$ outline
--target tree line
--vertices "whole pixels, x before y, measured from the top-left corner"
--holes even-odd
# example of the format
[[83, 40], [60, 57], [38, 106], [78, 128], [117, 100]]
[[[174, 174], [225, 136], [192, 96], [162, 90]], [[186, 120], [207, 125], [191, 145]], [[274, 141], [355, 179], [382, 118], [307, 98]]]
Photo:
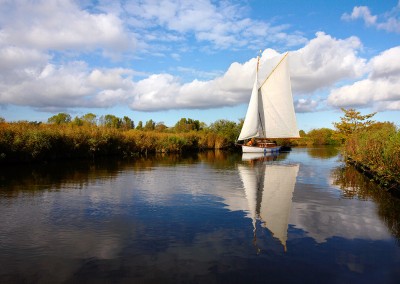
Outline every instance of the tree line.
[[4, 118], [0, 118], [0, 163], [5, 164], [11, 162], [27, 162], [71, 158], [91, 158], [114, 155], [123, 156], [132, 156], [144, 153], [155, 152], [173, 152], [196, 151], [208, 149], [233, 149], [241, 124], [226, 120], [219, 120], [209, 125], [190, 118], [182, 118], [172, 127], [168, 127], [162, 122], [157, 123], [151, 119], [144, 123], [140, 120], [136, 126], [134, 121], [126, 116], [122, 118], [112, 115], [106, 115], [98, 117], [94, 113], [89, 113], [82, 116], [73, 118], [68, 113], [58, 113], [48, 119], [46, 123], [27, 121], [7, 122]]
[[[172, 127], [168, 127], [162, 122], [156, 122], [151, 119], [145, 122], [139, 121], [136, 126], [132, 119], [126, 116], [120, 118], [110, 114], [98, 117], [92, 113], [73, 118], [67, 113], [60, 113], [49, 118], [46, 123], [24, 121], [8, 122], [0, 116], [0, 163], [41, 161], [46, 160], [65, 158], [90, 158], [109, 155], [130, 156], [152, 152], [171, 152], [198, 151], [208, 149], [235, 149], [235, 144], [244, 120], [237, 122], [222, 119], [208, 125], [198, 120], [187, 118], [182, 118]], [[390, 122], [378, 122], [371, 120], [375, 113], [364, 115], [354, 109], [342, 109], [343, 115], [338, 122], [333, 123], [334, 129], [327, 128], [313, 129], [308, 132], [300, 130], [300, 139], [291, 140], [283, 139], [277, 139], [278, 145], [300, 146], [323, 145], [333, 145], [340, 146], [346, 159], [362, 168], [375, 174], [382, 181], [387, 184], [400, 184], [400, 132], [398, 127]]]

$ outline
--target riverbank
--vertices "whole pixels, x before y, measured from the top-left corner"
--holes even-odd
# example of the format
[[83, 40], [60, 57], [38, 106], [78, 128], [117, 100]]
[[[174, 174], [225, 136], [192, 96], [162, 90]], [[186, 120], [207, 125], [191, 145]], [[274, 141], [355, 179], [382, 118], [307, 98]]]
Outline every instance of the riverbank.
[[145, 153], [199, 151], [209, 149], [224, 149], [232, 146], [228, 137], [211, 131], [194, 131], [179, 133], [174, 133], [138, 130], [134, 129], [122, 130], [110, 127], [42, 124], [20, 123], [3, 123], [0, 128], [0, 164], [24, 162], [33, 162], [73, 158], [94, 158], [108, 156], [114, 156], [129, 157]]
[[346, 161], [356, 167], [385, 188], [392, 190], [400, 191], [400, 131], [392, 123], [380, 123], [363, 130], [354, 133], [348, 137], [343, 147], [344, 156]]

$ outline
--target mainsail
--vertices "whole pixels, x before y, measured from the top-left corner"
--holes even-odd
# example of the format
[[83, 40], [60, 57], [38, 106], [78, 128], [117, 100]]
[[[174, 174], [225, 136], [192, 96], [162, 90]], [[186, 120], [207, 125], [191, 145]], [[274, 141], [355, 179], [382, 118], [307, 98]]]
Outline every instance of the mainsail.
[[242, 129], [240, 134], [238, 140], [244, 140], [255, 137], [258, 138], [299, 138], [299, 133], [296, 121], [290, 79], [288, 60], [288, 53], [286, 53], [279, 63], [275, 67], [262, 83], [259, 87], [258, 80], [258, 65], [248, 108]]

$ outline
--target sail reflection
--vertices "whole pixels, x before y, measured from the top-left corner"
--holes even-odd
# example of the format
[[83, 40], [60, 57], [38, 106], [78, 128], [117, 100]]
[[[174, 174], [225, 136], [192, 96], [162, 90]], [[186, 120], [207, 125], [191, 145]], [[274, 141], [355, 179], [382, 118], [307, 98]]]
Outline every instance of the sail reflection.
[[256, 239], [256, 223], [257, 219], [261, 222], [261, 226], [267, 229], [272, 233], [273, 237], [279, 240], [286, 251], [287, 232], [292, 202], [293, 193], [299, 168], [299, 164], [276, 164], [268, 162], [274, 160], [277, 156], [262, 156], [257, 159], [250, 160], [248, 164], [242, 164], [238, 165], [239, 172], [244, 188], [249, 210], [249, 216], [252, 220], [254, 230]]

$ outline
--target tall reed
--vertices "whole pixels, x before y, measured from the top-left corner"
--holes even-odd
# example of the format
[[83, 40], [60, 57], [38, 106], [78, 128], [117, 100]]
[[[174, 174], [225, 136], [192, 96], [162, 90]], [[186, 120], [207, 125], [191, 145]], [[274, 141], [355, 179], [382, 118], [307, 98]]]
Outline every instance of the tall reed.
[[139, 153], [158, 152], [170, 152], [197, 151], [202, 149], [219, 148], [227, 147], [226, 138], [218, 134], [204, 131], [193, 131], [181, 133], [172, 133], [152, 131], [132, 130], [123, 131], [123, 130], [110, 127], [91, 125], [85, 125], [79, 126], [72, 124], [65, 124], [57, 125], [51, 124], [13, 123], [6, 123], [2, 122], [0, 125], [0, 163], [15, 162], [25, 162], [67, 158], [89, 158], [112, 155], [129, 156]]

